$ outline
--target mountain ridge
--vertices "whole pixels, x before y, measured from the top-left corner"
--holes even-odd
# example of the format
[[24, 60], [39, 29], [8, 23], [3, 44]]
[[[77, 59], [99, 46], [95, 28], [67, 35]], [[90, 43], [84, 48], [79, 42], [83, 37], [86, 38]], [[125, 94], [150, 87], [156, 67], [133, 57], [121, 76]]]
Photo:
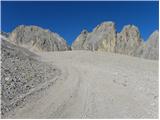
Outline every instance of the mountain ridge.
[[[85, 36], [85, 40], [81, 38], [83, 38], [84, 34], [81, 33], [74, 41], [72, 44], [72, 50], [86, 50], [99, 51], [103, 51], [115, 53], [128, 55], [138, 57], [150, 59], [158, 59], [159, 54], [158, 56], [159, 45], [154, 43], [158, 43], [159, 30], [155, 30], [156, 32], [156, 34], [152, 34], [155, 32], [152, 33], [146, 41], [144, 41], [137, 26], [131, 24], [127, 25], [124, 26], [120, 32], [117, 32], [116, 30], [115, 23], [110, 21], [108, 22], [104, 22], [98, 25], [94, 28], [93, 28], [92, 32], [88, 32], [86, 37], [86, 34]], [[156, 39], [151, 40], [150, 44], [151, 45], [143, 45], [145, 44], [149, 44], [148, 41], [150, 41], [149, 39], [151, 39], [151, 36]], [[149, 47], [143, 47], [145, 46], [151, 46]], [[146, 48], [150, 49], [151, 50], [147, 50]], [[152, 48], [156, 48], [157, 49], [152, 49]], [[146, 54], [144, 51], [147, 51]], [[81, 44], [82, 42], [83, 40], [83, 44]], [[143, 52], [143, 53], [141, 52], [142, 50]]]
[[41, 27], [33, 25], [20, 25], [17, 27], [10, 33], [0, 32], [5, 36], [13, 43], [26, 48], [32, 51], [40, 52], [49, 51], [58, 51], [77, 50], [81, 50], [102, 51], [115, 53], [122, 54], [149, 59], [153, 59], [157, 60], [159, 56], [158, 53], [159, 48], [158, 41], [159, 31], [155, 30], [149, 37], [146, 41], [144, 41], [137, 26], [133, 25], [134, 24], [125, 25], [120, 32], [116, 32], [116, 25], [114, 22], [110, 21], [105, 21], [98, 25], [90, 32], [89, 33], [87, 29], [83, 29], [81, 32], [73, 42], [70, 47], [67, 43], [65, 39], [58, 34], [49, 30], [50, 29], [44, 29]]

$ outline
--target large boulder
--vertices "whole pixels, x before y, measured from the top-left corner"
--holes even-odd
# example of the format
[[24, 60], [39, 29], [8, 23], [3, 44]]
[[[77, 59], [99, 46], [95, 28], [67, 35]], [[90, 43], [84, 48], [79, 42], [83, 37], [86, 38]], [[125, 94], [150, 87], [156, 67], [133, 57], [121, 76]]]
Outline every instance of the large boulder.
[[14, 43], [20, 46], [25, 47], [31, 50], [42, 51], [63, 51], [68, 50], [68, 47], [66, 41], [61, 37], [59, 35], [48, 30], [46, 30], [36, 26], [28, 26], [20, 25], [14, 30], [13, 30], [9, 36], [9, 39]]

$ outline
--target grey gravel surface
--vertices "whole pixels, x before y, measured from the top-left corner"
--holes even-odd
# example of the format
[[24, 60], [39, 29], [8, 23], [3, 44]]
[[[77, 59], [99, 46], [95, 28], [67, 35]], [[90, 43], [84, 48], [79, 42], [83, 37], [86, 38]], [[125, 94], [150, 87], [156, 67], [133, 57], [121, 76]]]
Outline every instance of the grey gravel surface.
[[39, 53], [44, 62], [53, 63], [61, 70], [61, 75], [59, 79], [47, 89], [38, 93], [34, 94], [32, 98], [23, 106], [18, 107], [5, 117], [8, 118], [158, 118], [158, 61], [155, 61], [138, 58], [110, 53], [102, 52], [80, 51], [67, 51], [65, 52], [55, 52]]

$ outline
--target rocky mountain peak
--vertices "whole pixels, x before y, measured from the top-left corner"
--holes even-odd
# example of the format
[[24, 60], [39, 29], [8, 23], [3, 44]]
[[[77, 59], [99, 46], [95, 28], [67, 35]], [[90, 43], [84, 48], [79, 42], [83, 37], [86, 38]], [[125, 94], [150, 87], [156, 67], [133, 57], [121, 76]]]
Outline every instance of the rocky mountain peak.
[[154, 47], [158, 46], [158, 44], [159, 40], [158, 42], [159, 36], [159, 31], [157, 30], [155, 30], [149, 37], [147, 41], [149, 45], [150, 44], [154, 46]]
[[114, 30], [115, 28], [115, 24], [116, 23], [112, 22], [108, 21], [110, 22], [102, 22], [101, 24], [97, 25], [93, 31], [96, 32], [104, 32], [109, 30], [112, 29]]
[[[157, 30], [153, 32], [150, 36], [147, 41], [143, 41], [141, 37], [139, 29], [134, 25], [125, 25], [122, 30], [118, 33], [116, 32], [115, 23], [110, 21], [106, 21], [108, 22], [103, 22], [95, 27], [92, 31], [93, 32], [88, 32], [87, 29], [83, 29], [73, 43], [71, 47], [72, 50], [82, 50], [103, 51], [116, 53], [134, 56], [141, 57], [149, 59], [158, 59], [159, 45], [158, 46], [159, 40], [159, 31]], [[61, 36], [56, 33], [49, 31], [51, 30], [41, 28], [41, 27], [36, 26], [32, 25], [29, 26], [21, 25], [17, 27], [9, 34], [7, 33], [1, 32], [1, 38], [6, 39], [17, 45], [21, 47], [24, 47], [32, 51], [61, 51], [70, 50], [66, 42]]]
[[117, 33], [116, 47], [115, 48], [116, 53], [131, 55], [135, 56], [135, 53], [138, 48], [139, 47], [141, 43], [141, 39], [140, 34], [138, 27], [137, 27], [133, 25], [126, 25], [126, 27], [125, 25], [120, 33]]
[[121, 34], [122, 34], [127, 38], [124, 40], [133, 40], [133, 39], [129, 39], [132, 38], [137, 38], [135, 39], [134, 40], [138, 41], [141, 40], [139, 39], [140, 37], [140, 32], [138, 28], [139, 27], [137, 27], [133, 25], [128, 25], [124, 26], [121, 32]]
[[80, 34], [73, 43], [71, 47], [73, 50], [83, 50], [84, 48], [84, 46], [83, 46], [86, 41], [87, 37], [89, 33], [87, 30], [88, 29], [83, 29]]
[[31, 50], [42, 51], [59, 51], [68, 50], [68, 47], [66, 41], [61, 37], [57, 34], [50, 31], [46, 29], [41, 28], [41, 27], [30, 25], [31, 26], [20, 25], [13, 30], [9, 36], [9, 39], [14, 43], [23, 47], [25, 47]]
[[144, 42], [144, 43], [140, 50], [141, 50], [141, 52], [140, 56], [144, 58], [150, 59], [154, 59], [158, 60], [159, 58], [159, 31], [157, 30], [155, 31], [151, 34], [146, 42]]
[[[134, 25], [125, 25], [120, 33], [117, 33], [115, 27], [115, 23], [110, 21], [108, 22], [104, 22], [96, 26], [91, 33], [85, 32], [83, 31], [76, 39], [73, 43], [72, 46], [73, 50], [91, 50], [111, 52], [128, 55], [146, 58], [151, 59], [158, 59], [158, 41], [159, 33], [157, 30], [154, 32], [152, 34], [147, 41], [148, 42], [144, 42], [141, 37], [139, 29]], [[86, 34], [83, 33], [88, 33]]]

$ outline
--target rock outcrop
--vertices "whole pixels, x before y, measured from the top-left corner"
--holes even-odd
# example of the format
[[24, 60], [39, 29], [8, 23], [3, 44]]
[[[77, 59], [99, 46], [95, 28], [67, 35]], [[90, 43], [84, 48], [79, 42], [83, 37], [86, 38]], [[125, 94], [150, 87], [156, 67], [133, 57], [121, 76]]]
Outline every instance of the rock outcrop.
[[1, 58], [2, 56], [1, 71], [1, 109], [2, 117], [11, 110], [12, 110], [19, 105], [26, 99], [25, 95], [29, 95], [30, 91], [36, 90], [36, 87], [54, 78], [59, 75], [60, 75], [60, 70], [58, 69], [54, 66], [44, 62], [40, 61], [38, 56], [26, 49], [22, 47], [20, 47], [9, 42], [8, 38], [7, 38], [1, 34]]
[[128, 25], [124, 26], [121, 32], [119, 33], [116, 32], [115, 25], [113, 22], [103, 22], [103, 23], [94, 28], [92, 32], [89, 33], [87, 30], [81, 32], [81, 33], [72, 44], [72, 50], [90, 50], [103, 51], [122, 54], [128, 55], [145, 58], [150, 59], [158, 59], [158, 48], [159, 50], [158, 41], [158, 31], [154, 32], [147, 41], [148, 42], [144, 42], [144, 41], [141, 37], [139, 29], [136, 26], [132, 25]]
[[[72, 48], [73, 48], [77, 50], [79, 50], [79, 48], [82, 48], [86, 50], [93, 50], [104, 51], [113, 52], [114, 50], [116, 39], [116, 35], [115, 24], [112, 22], [103, 22], [103, 23], [97, 26], [93, 30], [91, 33], [85, 32], [87, 34], [85, 34], [82, 32], [77, 38], [75, 41], [74, 43], [73, 41]], [[83, 43], [84, 44], [79, 44], [79, 43]], [[78, 46], [76, 45], [80, 45], [80, 47]]]
[[140, 57], [150, 59], [154, 59], [158, 60], [159, 58], [159, 33], [157, 29], [156, 31], [155, 31], [149, 36], [148, 40], [144, 42], [140, 49], [140, 53], [141, 51], [140, 56]]
[[84, 42], [85, 44], [88, 34], [88, 32], [85, 28], [81, 33], [76, 39], [72, 45], [71, 48], [73, 50], [81, 50], [85, 49]]
[[126, 25], [128, 26], [124, 26], [124, 27], [120, 33], [117, 33], [117, 37], [115, 51], [117, 53], [129, 55], [136, 56], [136, 54], [135, 54], [137, 49], [140, 46], [142, 41], [140, 37], [140, 33], [137, 27], [133, 25]]
[[63, 51], [68, 50], [68, 47], [66, 41], [61, 37], [59, 35], [48, 30], [46, 30], [36, 26], [28, 26], [20, 25], [14, 30], [13, 30], [9, 36], [9, 39], [14, 43], [20, 46], [27, 48], [31, 50], [42, 51]]

